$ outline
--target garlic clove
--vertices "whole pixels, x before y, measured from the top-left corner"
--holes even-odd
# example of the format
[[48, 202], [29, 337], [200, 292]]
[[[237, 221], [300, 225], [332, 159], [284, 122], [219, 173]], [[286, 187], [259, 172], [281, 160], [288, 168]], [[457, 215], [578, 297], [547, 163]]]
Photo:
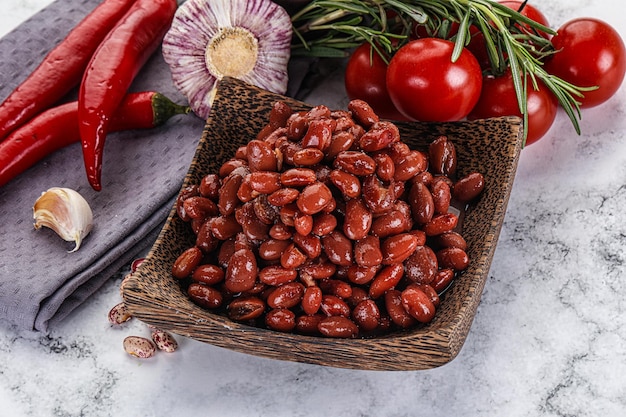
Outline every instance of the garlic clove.
[[226, 76], [233, 77], [273, 92], [281, 94], [286, 93], [288, 78], [287, 68], [291, 52], [292, 25], [291, 19], [285, 9], [269, 0], [187, 0], [178, 9], [170, 28], [164, 38], [162, 46], [163, 57], [169, 66], [174, 84], [188, 99], [190, 106], [197, 115], [206, 119], [210, 111], [217, 81]]
[[69, 252], [75, 252], [80, 248], [83, 238], [89, 234], [93, 226], [93, 213], [87, 201], [77, 192], [69, 188], [53, 187], [42, 193], [33, 206], [33, 217], [35, 220], [34, 226], [36, 230], [42, 227], [47, 227], [53, 230], [64, 240], [70, 242], [75, 242], [75, 248]]

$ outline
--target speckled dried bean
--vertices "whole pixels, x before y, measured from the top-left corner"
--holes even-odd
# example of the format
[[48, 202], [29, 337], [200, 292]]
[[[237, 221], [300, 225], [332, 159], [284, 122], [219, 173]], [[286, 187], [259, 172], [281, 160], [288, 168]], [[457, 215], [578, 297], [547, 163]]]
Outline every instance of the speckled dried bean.
[[145, 338], [137, 336], [127, 336], [123, 341], [123, 346], [125, 351], [130, 355], [135, 357], [144, 359], [148, 358], [153, 357], [156, 352], [156, 347], [152, 340]]
[[157, 329], [153, 329], [151, 333], [151, 338], [155, 345], [157, 349], [164, 352], [171, 353], [178, 349], [178, 343], [174, 337], [169, 333], [165, 331]]
[[121, 302], [112, 307], [108, 314], [108, 321], [112, 324], [116, 325], [120, 325], [126, 322], [132, 318], [132, 315], [126, 306], [123, 302]]

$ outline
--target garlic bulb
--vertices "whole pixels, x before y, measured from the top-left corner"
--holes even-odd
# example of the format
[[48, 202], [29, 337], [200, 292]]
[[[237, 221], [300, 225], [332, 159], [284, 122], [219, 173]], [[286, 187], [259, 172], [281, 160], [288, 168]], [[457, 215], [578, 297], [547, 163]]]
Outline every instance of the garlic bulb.
[[77, 192], [68, 188], [53, 187], [42, 193], [33, 206], [33, 216], [35, 220], [34, 227], [39, 230], [42, 227], [47, 227], [55, 231], [60, 237], [69, 242], [75, 242], [75, 248], [68, 252], [74, 252], [79, 249], [83, 239], [92, 230], [93, 224], [93, 216], [91, 208], [85, 199]]
[[163, 56], [171, 71], [174, 84], [188, 99], [190, 106], [197, 115], [205, 119], [208, 117], [217, 81], [225, 76], [230, 76], [273, 92], [281, 94], [286, 93], [288, 77], [287, 67], [290, 56], [290, 46], [292, 34], [291, 19], [285, 10], [270, 0], [187, 0], [178, 8], [171, 26], [163, 41], [162, 48]]

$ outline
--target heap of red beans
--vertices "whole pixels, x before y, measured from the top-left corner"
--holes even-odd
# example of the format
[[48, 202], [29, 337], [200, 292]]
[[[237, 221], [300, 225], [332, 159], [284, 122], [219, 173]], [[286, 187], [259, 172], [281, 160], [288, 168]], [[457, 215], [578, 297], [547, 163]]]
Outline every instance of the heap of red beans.
[[365, 337], [411, 327], [432, 320], [439, 302], [439, 295], [469, 263], [464, 237], [456, 232], [459, 212], [451, 208], [450, 201], [469, 202], [485, 188], [481, 173], [473, 173], [453, 182], [457, 162], [455, 146], [444, 135], [433, 141], [426, 152], [411, 149], [402, 141], [396, 124], [379, 119], [368, 104], [360, 100], [349, 102], [348, 111], [333, 111], [322, 105], [305, 112], [295, 112], [284, 102], [275, 102], [268, 124], [255, 139], [238, 149], [234, 157], [223, 164], [217, 174], [206, 175], [200, 183], [184, 189], [177, 202], [177, 214], [190, 224], [197, 238], [196, 244], [182, 253], [174, 263], [172, 273], [195, 304], [229, 316], [233, 320], [280, 331], [331, 337]]

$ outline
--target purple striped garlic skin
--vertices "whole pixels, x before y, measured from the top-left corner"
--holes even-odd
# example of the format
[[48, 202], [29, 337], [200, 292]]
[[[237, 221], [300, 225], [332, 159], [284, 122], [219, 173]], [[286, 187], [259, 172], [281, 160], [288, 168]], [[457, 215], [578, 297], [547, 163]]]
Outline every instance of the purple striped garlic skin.
[[174, 84], [188, 100], [191, 107], [198, 116], [206, 119], [209, 114], [216, 84], [218, 80], [225, 76], [231, 76], [273, 92], [281, 94], [286, 93], [288, 78], [287, 67], [289, 62], [292, 28], [290, 17], [284, 9], [270, 0], [187, 0], [178, 8], [170, 29], [164, 37], [162, 49], [164, 58], [171, 71]]

